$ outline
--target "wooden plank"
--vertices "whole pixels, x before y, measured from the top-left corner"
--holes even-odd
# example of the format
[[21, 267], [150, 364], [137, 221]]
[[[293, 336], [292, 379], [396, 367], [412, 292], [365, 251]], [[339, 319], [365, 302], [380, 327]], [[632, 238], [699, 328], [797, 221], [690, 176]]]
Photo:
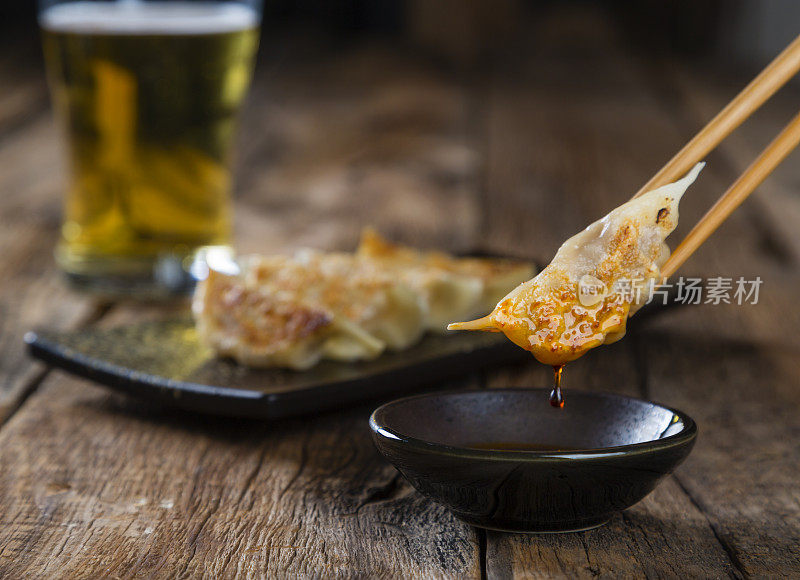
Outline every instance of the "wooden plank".
[[37, 326], [46, 324], [50, 328], [73, 328], [97, 318], [102, 312], [102, 306], [93, 303], [85, 297], [72, 292], [65, 288], [60, 276], [52, 270], [41, 276], [14, 276], [11, 283], [0, 288], [0, 315], [2, 319], [0, 326], [0, 349], [3, 353], [0, 363], [0, 425], [14, 412], [24, 399], [46, 374], [45, 366], [32, 360], [27, 355], [23, 341], [24, 333]]
[[3, 249], [3, 259], [0, 264], [0, 349], [3, 353], [0, 363], [0, 424], [15, 410], [23, 399], [44, 375], [44, 367], [27, 358], [22, 339], [25, 332], [40, 324], [55, 328], [70, 328], [97, 317], [98, 307], [93, 301], [66, 288], [54, 267], [52, 252], [57, 240], [60, 221], [61, 189], [63, 185], [63, 173], [58, 156], [55, 128], [48, 114], [40, 114], [22, 130], [7, 135], [0, 150], [0, 165], [3, 169], [0, 180], [0, 245]]
[[736, 576], [736, 571], [710, 531], [708, 522], [698, 509], [686, 510], [685, 495], [673, 478], [669, 478], [642, 502], [614, 518], [602, 528], [586, 532], [560, 535], [511, 535], [488, 532], [487, 577], [494, 578], [524, 577], [529, 578], [575, 577], [584, 578], [603, 576], [631, 578], [639, 577], [708, 578], [715, 577]]
[[412, 44], [430, 53], [433, 57], [462, 68], [470, 68], [485, 62], [506, 47], [508, 40], [518, 33], [524, 21], [524, 3], [519, 0], [475, 0], [465, 3], [454, 0], [442, 0], [435, 2], [412, 0], [406, 4], [407, 37]]
[[27, 39], [23, 42], [18, 41], [7, 44], [0, 58], [0, 125], [0, 144], [5, 136], [23, 128], [34, 118], [47, 109], [48, 100], [44, 72], [40, 64], [41, 58], [38, 42], [32, 43]]
[[797, 351], [763, 347], [749, 343], [746, 339], [710, 341], [702, 338], [696, 328], [684, 328], [684, 333], [644, 335], [643, 341], [647, 346], [648, 390], [657, 399], [667, 397], [679, 407], [688, 409], [698, 423], [701, 432], [695, 451], [677, 475], [679, 482], [705, 514], [732, 560], [743, 573], [756, 577], [796, 577], [800, 572], [797, 548], [800, 543], [800, 500], [797, 483], [800, 478], [800, 421], [796, 411], [800, 402], [800, 383]]
[[[800, 248], [797, 244], [796, 217], [800, 216], [800, 205], [793, 186], [800, 177], [797, 164], [792, 162], [796, 151], [708, 241], [688, 264], [687, 273], [752, 280], [759, 276], [763, 280], [758, 304], [743, 308], [735, 304], [723, 304], [703, 310], [703, 331], [721, 339], [739, 340], [745, 331], [749, 341], [765, 345], [778, 344], [800, 348], [800, 337], [795, 331], [800, 319], [796, 306], [796, 289], [800, 279]], [[795, 87], [787, 87], [735, 133], [723, 142], [711, 159], [714, 166], [719, 167], [719, 177], [714, 187], [718, 196], [755, 157], [757, 153], [795, 112], [798, 92]], [[658, 77], [675, 91], [673, 99], [681, 111], [673, 117], [687, 125], [685, 132], [689, 135], [728, 101], [748, 79], [735, 78], [704, 70], [682, 70], [667, 66]], [[663, 331], [683, 326], [695, 328], [695, 312], [673, 312], [675, 322], [665, 317]], [[743, 227], [752, 232], [742, 237]]]
[[58, 135], [53, 120], [46, 110], [47, 101], [43, 73], [38, 63], [38, 46], [34, 51], [29, 43], [24, 43], [0, 62], [0, 152], [0, 191], [0, 244], [3, 249], [3, 259], [0, 263], [0, 348], [4, 354], [0, 362], [0, 425], [45, 374], [44, 367], [27, 359], [22, 340], [24, 333], [35, 325], [44, 323], [57, 328], [70, 328], [96, 316], [97, 308], [88, 298], [69, 292], [54, 269], [52, 254], [60, 224], [60, 211], [64, 174]]
[[[795, 266], [800, 264], [800, 243], [796, 235], [796, 225], [800, 217], [800, 202], [797, 197], [795, 184], [800, 180], [800, 166], [791, 160], [796, 158], [796, 152], [793, 157], [785, 161], [758, 189], [738, 211], [748, 213], [754, 224], [761, 227], [762, 244], [772, 255], [773, 260], [782, 261], [791, 260]], [[747, 122], [719, 146], [721, 157], [740, 170], [747, 166], [795, 114], [800, 90], [797, 86], [789, 84], [750, 118]], [[747, 79], [713, 70], [686, 70], [665, 64], [662, 78], [671, 85], [676, 97], [683, 103], [687, 122], [702, 124], [729, 101]]]
[[[289, 66], [284, 63], [273, 65], [269, 57], [263, 64], [265, 72], [256, 78], [248, 109], [240, 151], [237, 205], [237, 247], [243, 252], [280, 252], [302, 245], [327, 249], [353, 249], [362, 227], [371, 225], [398, 241], [458, 251], [474, 249], [480, 225], [478, 197], [482, 181], [480, 124], [474, 88], [424, 63], [377, 45], [327, 54]], [[314, 91], [309, 91], [309, 79], [314, 79]]]
[[51, 115], [46, 112], [37, 116], [21, 130], [7, 137], [0, 148], [0, 166], [4, 167], [0, 180], [4, 192], [0, 204], [3, 210], [0, 219], [4, 224], [25, 223], [55, 232], [60, 226], [62, 197], [65, 187], [64, 149]]
[[53, 574], [88, 577], [99, 575], [216, 576], [335, 575], [381, 577], [477, 577], [481, 573], [476, 532], [413, 491], [375, 451], [367, 429], [369, 407], [273, 424], [166, 413], [106, 394], [56, 371], [0, 433], [0, 504], [0, 573], [12, 577]]
[[[632, 64], [604, 41], [593, 50], [587, 48], [566, 58], [540, 47], [528, 47], [524, 65], [501, 69], [489, 84], [487, 106], [489, 110], [485, 242], [490, 248], [532, 255], [547, 263], [564, 240], [628, 199], [681, 141], [672, 120], [659, 114], [659, 103], [644, 87]], [[535, 29], [530, 36], [535, 39], [538, 33]]]

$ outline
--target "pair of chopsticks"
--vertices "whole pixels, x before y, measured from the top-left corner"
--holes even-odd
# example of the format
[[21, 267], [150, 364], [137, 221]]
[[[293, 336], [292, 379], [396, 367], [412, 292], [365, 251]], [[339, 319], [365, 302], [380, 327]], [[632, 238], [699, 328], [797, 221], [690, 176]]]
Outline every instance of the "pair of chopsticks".
[[[800, 35], [779, 55], [713, 119], [637, 192], [634, 198], [678, 179], [710, 152], [800, 70]], [[776, 138], [772, 141], [708, 211], [675, 250], [662, 268], [663, 280], [669, 278], [705, 241], [787, 156], [800, 142], [800, 113], [798, 113]]]

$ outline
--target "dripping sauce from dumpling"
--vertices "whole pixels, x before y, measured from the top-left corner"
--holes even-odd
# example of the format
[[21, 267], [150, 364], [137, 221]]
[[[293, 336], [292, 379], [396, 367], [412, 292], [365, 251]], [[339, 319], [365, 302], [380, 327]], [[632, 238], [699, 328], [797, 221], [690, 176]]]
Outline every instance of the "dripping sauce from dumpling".
[[677, 226], [680, 199], [702, 169], [705, 163], [699, 163], [682, 179], [644, 194], [620, 206], [562, 244], [550, 264], [532, 279], [519, 285], [501, 300], [490, 314], [480, 319], [447, 325], [449, 330], [478, 330], [504, 333], [512, 342], [529, 351], [542, 363], [553, 366], [555, 383], [550, 402], [557, 407], [563, 406], [560, 384], [562, 367], [599, 345], [614, 343], [625, 335], [627, 321], [649, 298], [654, 286], [661, 281], [661, 268], [671, 253], [664, 240]]

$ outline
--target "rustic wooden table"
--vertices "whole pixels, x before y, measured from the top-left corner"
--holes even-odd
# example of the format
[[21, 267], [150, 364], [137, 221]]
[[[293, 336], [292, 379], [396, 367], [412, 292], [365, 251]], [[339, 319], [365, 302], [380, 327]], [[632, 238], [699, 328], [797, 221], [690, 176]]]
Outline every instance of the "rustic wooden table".
[[[564, 535], [510, 535], [473, 529], [418, 494], [373, 450], [366, 421], [372, 405], [307, 418], [271, 423], [193, 416], [145, 406], [27, 359], [21, 335], [33, 326], [68, 327], [121, 324], [132, 319], [163, 314], [164, 308], [98, 302], [65, 289], [53, 265], [64, 173], [41, 70], [19, 50], [3, 52], [0, 73], [0, 577], [69, 577], [330, 575], [402, 577], [611, 576], [685, 577], [800, 576], [800, 345], [796, 294], [800, 259], [800, 170], [795, 156], [744, 205], [683, 269], [682, 274], [764, 280], [758, 305], [707, 305], [666, 309], [658, 316], [631, 323], [629, 337], [571, 364], [565, 375], [567, 389], [601, 389], [642, 396], [689, 411], [700, 424], [700, 436], [692, 457], [646, 499], [598, 530]], [[628, 197], [748, 80], [668, 62], [645, 61], [612, 44], [603, 50], [557, 51], [533, 47], [526, 59], [511, 60], [490, 75], [447, 73], [417, 57], [372, 44], [319, 52], [305, 44], [263, 54], [242, 127], [237, 204], [237, 242], [244, 251], [277, 252], [300, 245], [352, 249], [362, 226], [372, 224], [398, 240], [455, 250], [479, 248], [548, 260], [562, 240]], [[711, 156], [705, 173], [683, 202], [679, 239], [795, 110], [799, 91], [789, 88]], [[467, 377], [459, 384], [479, 387], [547, 385], [550, 370], [534, 364]]]

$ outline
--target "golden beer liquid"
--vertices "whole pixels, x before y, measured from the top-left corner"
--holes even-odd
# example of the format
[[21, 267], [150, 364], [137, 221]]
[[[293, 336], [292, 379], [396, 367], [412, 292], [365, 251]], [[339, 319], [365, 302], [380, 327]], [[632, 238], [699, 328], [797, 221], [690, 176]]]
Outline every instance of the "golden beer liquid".
[[159, 260], [167, 256], [185, 267], [199, 247], [228, 245], [230, 238], [231, 151], [236, 115], [248, 87], [258, 40], [258, 19], [246, 6], [157, 2], [149, 3], [127, 2], [105, 5], [78, 2], [50, 8], [40, 16], [46, 62], [58, 118], [66, 124], [70, 173], [60, 245], [56, 251], [60, 266], [69, 274], [84, 277], [150, 278]]

